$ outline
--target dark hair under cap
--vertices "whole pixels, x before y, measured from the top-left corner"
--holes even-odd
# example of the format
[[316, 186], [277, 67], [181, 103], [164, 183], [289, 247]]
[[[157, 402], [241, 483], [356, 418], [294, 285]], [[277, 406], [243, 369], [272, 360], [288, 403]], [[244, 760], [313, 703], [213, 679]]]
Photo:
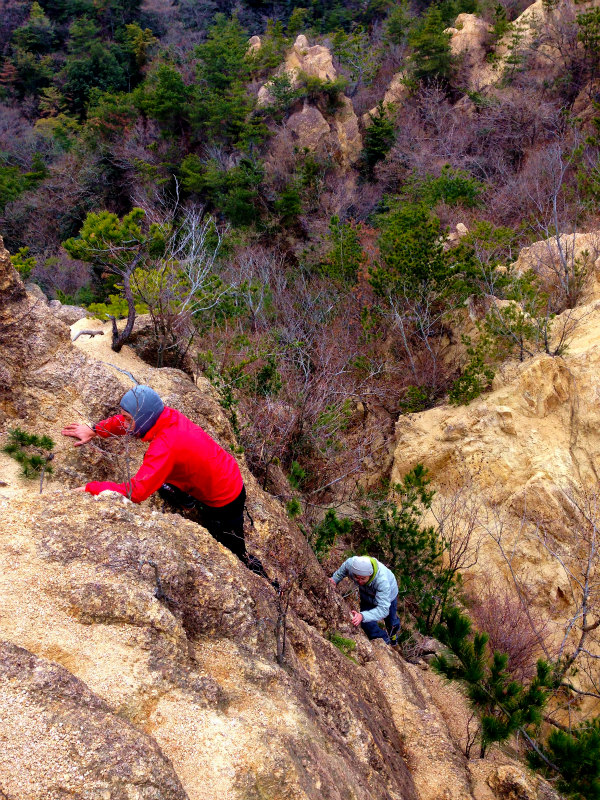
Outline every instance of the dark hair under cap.
[[137, 385], [123, 396], [120, 402], [121, 408], [133, 417], [134, 423], [134, 434], [138, 437], [143, 437], [156, 423], [161, 414], [164, 409], [164, 404], [158, 394], [148, 386], [144, 385]]

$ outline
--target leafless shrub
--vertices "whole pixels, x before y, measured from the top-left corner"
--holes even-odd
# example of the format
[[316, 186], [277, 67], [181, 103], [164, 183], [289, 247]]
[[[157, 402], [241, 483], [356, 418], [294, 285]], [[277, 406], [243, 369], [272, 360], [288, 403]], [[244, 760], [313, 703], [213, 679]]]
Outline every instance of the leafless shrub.
[[142, 260], [127, 253], [127, 261], [111, 260], [111, 269], [123, 278], [124, 293], [130, 308], [128, 323], [121, 339], [129, 326], [133, 299], [146, 303], [152, 319], [157, 349], [157, 367], [162, 366], [165, 351], [176, 351], [182, 361], [196, 334], [194, 317], [215, 307], [230, 287], [221, 284], [213, 285], [216, 263], [222, 240], [222, 233], [211, 217], [204, 217], [203, 207], [188, 206], [181, 209], [176, 219], [174, 209], [169, 219], [163, 219], [162, 223], [166, 236], [164, 252], [159, 259]]
[[548, 634], [548, 620], [538, 610], [530, 609], [530, 614], [535, 626], [534, 631], [519, 599], [510, 589], [487, 582], [485, 586], [478, 587], [477, 595], [472, 597], [469, 612], [479, 630], [487, 633], [489, 637], [489, 644], [492, 650], [508, 654], [508, 669], [515, 678], [522, 681], [532, 678], [536, 671], [536, 661], [544, 655], [540, 642], [540, 636], [546, 638]]
[[[555, 664], [555, 674], [560, 685], [556, 699], [570, 714], [572, 708], [578, 708], [585, 698], [600, 699], [600, 685], [597, 666], [600, 659], [600, 500], [597, 491], [574, 485], [563, 490], [556, 486], [546, 497], [548, 511], [528, 509], [525, 503], [518, 519], [507, 513], [498, 505], [485, 507], [479, 517], [483, 529], [496, 546], [508, 573], [510, 584], [531, 634], [535, 636], [545, 658]], [[535, 572], [527, 576], [522, 567], [524, 554], [531, 551], [532, 545], [552, 564], [561, 576], [555, 602], [561, 602], [560, 620], [551, 618], [552, 610], [547, 613], [547, 626], [540, 627], [540, 619], [530, 603], [535, 591]]]
[[0, 0], [0, 18], [2, 21], [0, 28], [0, 54], [2, 54], [5, 48], [9, 43], [12, 37], [13, 32], [25, 21], [30, 11], [30, 7], [28, 3], [21, 0]]
[[42, 184], [35, 189], [28, 191], [6, 206], [4, 214], [0, 216], [0, 225], [7, 244], [13, 252], [23, 245], [30, 246], [32, 254], [53, 255], [59, 250], [62, 241], [77, 233], [88, 210], [104, 207], [105, 193], [109, 188], [105, 183], [101, 164], [102, 156], [99, 152], [86, 154], [84, 158], [70, 151], [49, 166], [49, 174]]
[[[558, 652], [558, 656], [563, 682], [578, 698], [586, 695], [600, 699], [600, 680], [598, 669], [600, 658], [600, 497], [595, 489], [589, 490], [579, 486], [572, 486], [563, 491], [565, 498], [571, 509], [571, 529], [574, 540], [570, 547], [558, 540], [553, 533], [553, 524], [545, 524], [543, 520], [535, 526], [532, 535], [559, 567], [566, 582], [570, 616], [564, 628], [564, 634]], [[583, 681], [577, 672], [585, 676]]]
[[437, 492], [432, 503], [431, 511], [437, 523], [437, 532], [444, 551], [444, 564], [454, 575], [474, 567], [478, 560], [482, 537], [478, 517], [480, 504], [476, 498], [472, 480], [466, 475], [461, 483]]
[[54, 295], [59, 291], [67, 295], [75, 295], [79, 289], [89, 285], [92, 275], [90, 265], [68, 257], [64, 251], [60, 250], [57, 255], [46, 259], [41, 259], [31, 274], [31, 279], [39, 283], [49, 294]]

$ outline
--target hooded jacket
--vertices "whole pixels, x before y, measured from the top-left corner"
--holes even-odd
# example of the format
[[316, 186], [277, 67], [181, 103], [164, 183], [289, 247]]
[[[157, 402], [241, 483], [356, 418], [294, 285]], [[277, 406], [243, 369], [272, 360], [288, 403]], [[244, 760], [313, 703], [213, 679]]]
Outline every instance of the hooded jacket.
[[[150, 443], [139, 470], [130, 481], [123, 483], [94, 481], [86, 484], [86, 492], [96, 495], [105, 490], [117, 491], [137, 503], [142, 502], [167, 482], [177, 487], [208, 506], [218, 508], [226, 505], [236, 499], [242, 491], [243, 481], [237, 462], [202, 429], [177, 410], [165, 406], [156, 422], [141, 439]], [[97, 436], [126, 435], [128, 424], [123, 415], [117, 415], [94, 425]]]
[[[394, 574], [383, 564], [376, 559], [371, 559], [376, 568], [368, 583], [361, 587], [354, 579], [352, 568], [353, 556], [342, 564], [332, 577], [337, 585], [344, 577], [349, 577], [359, 588], [361, 604], [361, 611], [364, 622], [378, 621], [387, 617], [390, 612], [390, 604], [398, 594], [398, 585]], [[372, 607], [367, 610], [362, 610], [363, 605]]]

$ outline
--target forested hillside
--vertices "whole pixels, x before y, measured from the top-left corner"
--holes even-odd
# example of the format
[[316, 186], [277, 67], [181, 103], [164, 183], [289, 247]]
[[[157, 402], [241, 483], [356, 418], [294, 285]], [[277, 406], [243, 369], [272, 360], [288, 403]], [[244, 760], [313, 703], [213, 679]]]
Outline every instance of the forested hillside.
[[[597, 254], [562, 246], [557, 263], [540, 256], [530, 270], [507, 269], [521, 247], [537, 240], [598, 227], [600, 116], [595, 105], [599, 64], [600, 10], [582, 5], [537, 3], [538, 16], [521, 15], [524, 4], [449, 0], [429, 5], [375, 1], [361, 4], [317, 3], [307, 7], [279, 4], [218, 5], [211, 2], [7, 2], [3, 5], [0, 74], [0, 228], [22, 278], [37, 282], [47, 296], [89, 307], [92, 313], [126, 318], [114, 347], [129, 340], [152, 365], [181, 366], [192, 375], [205, 374], [217, 388], [250, 465], [263, 486], [310, 515], [313, 502], [349, 497], [384, 478], [390, 466], [390, 436], [398, 414], [424, 410], [444, 401], [466, 403], [490, 385], [495, 369], [507, 358], [565, 351], [570, 326], [552, 330], [554, 316], [574, 307]], [[145, 330], [130, 336], [136, 312], [151, 313]]]
[[[496, 270], [510, 263], [519, 247], [536, 240], [596, 226], [600, 114], [595, 110], [600, 22], [598, 9], [566, 3], [538, 3], [539, 17], [518, 17], [525, 5], [457, 0], [427, 5], [391, 2], [221, 5], [210, 2], [5, 2], [2, 10], [0, 80], [0, 227], [22, 277], [37, 282], [48, 296], [120, 317], [150, 311], [151, 331], [139, 344], [150, 363], [179, 366], [208, 375], [221, 393], [251, 465], [265, 485], [281, 465], [299, 487], [312, 492], [371, 461], [386, 470], [386, 431], [400, 412], [425, 410], [448, 397], [458, 404], [482, 392], [503, 358], [565, 348], [565, 336], [551, 344], [552, 316], [574, 306], [589, 263], [566, 256], [552, 275]], [[466, 300], [482, 334], [461, 344], [461, 318]], [[308, 62], [316, 50], [317, 68], [290, 65], [290, 55], [303, 49]]]

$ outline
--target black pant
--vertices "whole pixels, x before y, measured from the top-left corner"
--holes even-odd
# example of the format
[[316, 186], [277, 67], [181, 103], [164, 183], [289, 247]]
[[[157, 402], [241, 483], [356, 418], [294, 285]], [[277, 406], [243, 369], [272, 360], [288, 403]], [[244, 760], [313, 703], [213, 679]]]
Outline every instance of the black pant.
[[210, 532], [213, 537], [232, 552], [252, 571], [268, 579], [261, 562], [258, 558], [249, 554], [246, 549], [244, 530], [244, 510], [246, 498], [246, 491], [244, 486], [236, 499], [222, 507], [216, 507], [208, 506], [172, 484], [164, 484], [158, 492], [162, 499], [167, 500], [172, 507], [197, 511], [200, 523]]

